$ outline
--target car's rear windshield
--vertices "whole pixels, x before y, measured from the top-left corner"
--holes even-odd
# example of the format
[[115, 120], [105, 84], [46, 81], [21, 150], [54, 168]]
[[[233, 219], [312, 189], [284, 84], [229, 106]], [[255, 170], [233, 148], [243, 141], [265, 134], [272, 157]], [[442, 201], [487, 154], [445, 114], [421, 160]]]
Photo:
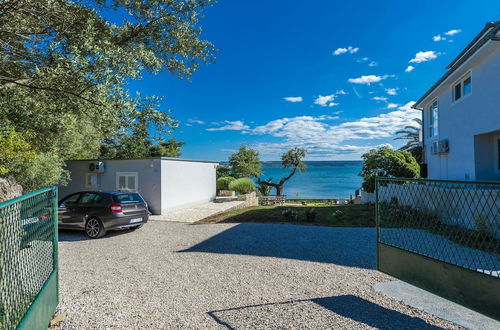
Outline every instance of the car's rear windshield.
[[142, 197], [139, 194], [135, 193], [127, 193], [125, 194], [113, 195], [113, 198], [114, 202], [119, 203], [144, 203], [144, 201]]

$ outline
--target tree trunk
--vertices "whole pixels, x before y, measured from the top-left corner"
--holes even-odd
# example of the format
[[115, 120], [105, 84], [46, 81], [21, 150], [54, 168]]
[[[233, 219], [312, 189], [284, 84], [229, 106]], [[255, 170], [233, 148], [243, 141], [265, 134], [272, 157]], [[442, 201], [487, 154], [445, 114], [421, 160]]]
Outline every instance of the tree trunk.
[[278, 196], [282, 196], [283, 185], [276, 185], [276, 195]]

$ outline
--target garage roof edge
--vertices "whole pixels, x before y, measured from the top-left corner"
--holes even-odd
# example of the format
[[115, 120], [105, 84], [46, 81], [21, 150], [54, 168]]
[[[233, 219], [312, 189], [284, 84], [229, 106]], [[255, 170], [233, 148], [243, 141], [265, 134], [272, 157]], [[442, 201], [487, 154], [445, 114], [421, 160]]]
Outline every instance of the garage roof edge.
[[108, 158], [100, 159], [78, 159], [66, 160], [69, 161], [85, 161], [89, 162], [94, 161], [120, 161], [141, 160], [166, 160], [175, 161], [190, 162], [211, 163], [217, 164], [221, 163], [219, 161], [201, 160], [187, 159], [168, 157], [151, 157], [147, 158], [138, 158], [116, 159], [112, 159]]

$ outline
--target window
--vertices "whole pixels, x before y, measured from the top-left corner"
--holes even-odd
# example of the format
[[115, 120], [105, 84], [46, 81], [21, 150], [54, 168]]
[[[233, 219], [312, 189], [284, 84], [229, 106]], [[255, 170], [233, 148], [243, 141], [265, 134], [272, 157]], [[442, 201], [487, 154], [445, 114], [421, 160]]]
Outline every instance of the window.
[[99, 194], [93, 193], [83, 193], [81, 197], [78, 202], [78, 205], [91, 205], [96, 204], [100, 202], [102, 198]]
[[68, 205], [76, 204], [76, 202], [78, 199], [80, 195], [79, 193], [68, 196], [64, 199], [59, 205], [60, 208], [64, 208]]
[[85, 187], [90, 188], [94, 188], [99, 186], [98, 181], [98, 174], [92, 173], [86, 173], [85, 178]]
[[430, 104], [429, 108], [429, 137], [433, 137], [438, 135], [438, 104], [437, 99]]
[[126, 202], [133, 203], [144, 203], [144, 201], [140, 195], [135, 193], [130, 193], [126, 194], [114, 195], [113, 198], [114, 202], [119, 203], [128, 203]]
[[116, 176], [117, 190], [120, 191], [127, 191], [136, 192], [138, 187], [138, 174], [135, 172], [118, 172]]
[[457, 101], [463, 97], [472, 93], [472, 82], [470, 74], [466, 75], [468, 76], [462, 78], [458, 83], [454, 85], [453, 92], [453, 101]]

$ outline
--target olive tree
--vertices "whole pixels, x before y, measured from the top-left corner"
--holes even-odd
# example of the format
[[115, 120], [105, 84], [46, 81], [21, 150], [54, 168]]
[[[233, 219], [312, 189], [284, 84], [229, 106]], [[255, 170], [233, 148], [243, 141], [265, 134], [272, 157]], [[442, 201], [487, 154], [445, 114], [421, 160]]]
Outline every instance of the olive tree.
[[282, 154], [281, 158], [282, 166], [285, 168], [291, 169], [290, 173], [285, 177], [281, 179], [276, 183], [272, 182], [272, 178], [268, 180], [261, 180], [260, 178], [256, 178], [259, 185], [269, 186], [275, 188], [277, 196], [281, 196], [283, 192], [283, 188], [285, 183], [295, 175], [297, 171], [302, 173], [306, 171], [306, 164], [302, 161], [305, 157], [307, 153], [306, 149], [295, 147]]

